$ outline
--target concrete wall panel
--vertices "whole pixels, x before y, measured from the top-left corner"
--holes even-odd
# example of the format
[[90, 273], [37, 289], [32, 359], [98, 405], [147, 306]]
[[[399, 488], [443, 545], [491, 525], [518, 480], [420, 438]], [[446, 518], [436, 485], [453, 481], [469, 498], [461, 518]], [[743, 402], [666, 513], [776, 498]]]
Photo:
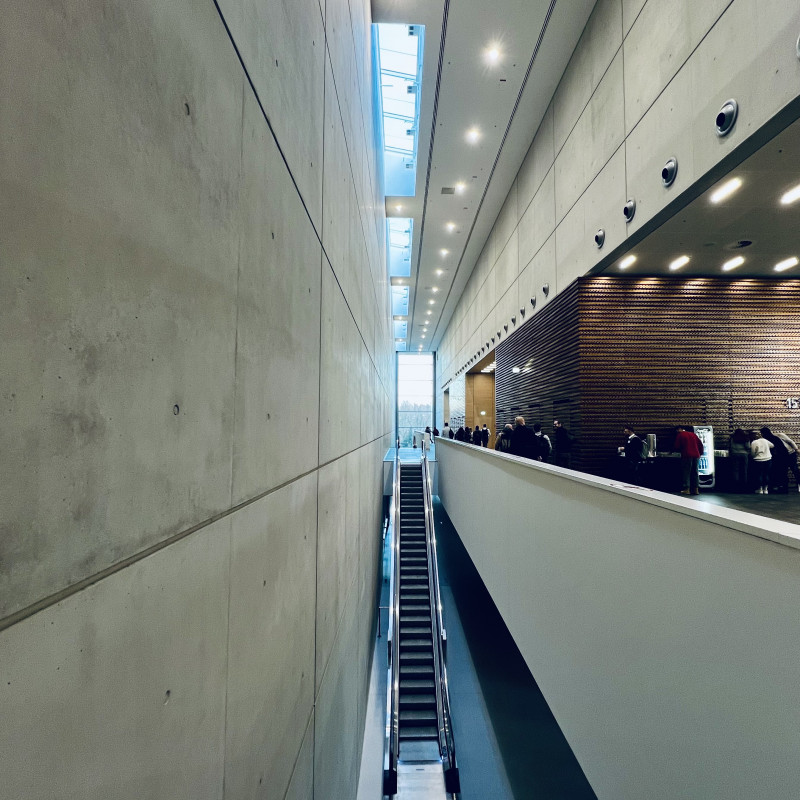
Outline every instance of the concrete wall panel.
[[690, 56], [707, 32], [733, 0], [709, 0], [701, 4], [687, 0], [662, 0], [658, 2], [646, 2], [624, 43], [625, 69], [625, 111], [626, 133], [631, 131], [660, 93]]
[[556, 153], [560, 150], [588, 103], [590, 98], [602, 79], [622, 43], [622, 0], [599, 0], [591, 14], [554, 96], [554, 140]]
[[289, 785], [293, 767], [311, 717], [314, 700], [317, 527], [317, 475], [315, 471], [237, 512], [233, 517], [230, 575], [231, 589], [229, 616], [225, 787], [227, 796], [239, 798], [282, 797]]
[[144, 797], [217, 800], [222, 794], [230, 520], [222, 520], [0, 633], [0, 702], [4, 723], [0, 731], [0, 797], [6, 800], [33, 798], [40, 800], [140, 800]]
[[294, 764], [294, 770], [284, 800], [313, 800], [314, 786], [314, 716], [313, 711], [305, 733], [300, 751]]
[[317, 466], [317, 431], [319, 408], [319, 326], [311, 322], [319, 316], [321, 252], [319, 243], [254, 100], [248, 99], [245, 110], [242, 161], [241, 220], [242, 232], [239, 250], [239, 275], [236, 365], [235, 441], [233, 459], [233, 504], [241, 502], [310, 470]]
[[553, 133], [553, 107], [552, 102], [547, 109], [517, 176], [518, 212], [521, 218], [555, 160]]
[[519, 223], [519, 258], [520, 266], [524, 267], [536, 254], [553, 231], [555, 227], [555, 188], [554, 171], [552, 167], [547, 173], [535, 195]]
[[[318, 0], [297, 0], [291, 3], [263, 3], [256, 0], [220, 0], [220, 6], [284, 155], [314, 224], [320, 229], [322, 192], [322, 152], [324, 55], [325, 51], [324, 30]], [[303, 120], [303, 124], [296, 124], [295, 120]]]
[[199, 10], [188, 22], [177, 9], [159, 4], [109, 4], [102, 15], [70, 4], [59, 14], [53, 6], [8, 7], [0, 35], [3, 54], [0, 131], [0, 206], [3, 216], [3, 268], [0, 279], [1, 368], [12, 401], [2, 408], [0, 482], [0, 616], [18, 610], [227, 507], [229, 499], [237, 232], [236, 217], [241, 141], [242, 83], [238, 64], [213, 8]]

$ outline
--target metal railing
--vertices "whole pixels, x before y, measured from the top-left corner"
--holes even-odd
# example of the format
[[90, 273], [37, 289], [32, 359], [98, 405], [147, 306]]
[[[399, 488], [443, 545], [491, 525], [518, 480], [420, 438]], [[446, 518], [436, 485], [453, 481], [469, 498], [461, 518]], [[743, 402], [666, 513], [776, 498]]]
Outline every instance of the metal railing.
[[445, 782], [445, 788], [448, 793], [459, 793], [460, 786], [452, 724], [446, 664], [446, 632], [443, 621], [435, 530], [432, 503], [432, 481], [425, 452], [422, 453], [422, 474], [424, 485], [423, 493], [426, 535], [426, 541], [429, 557], [429, 585], [431, 601], [431, 615], [433, 638], [434, 672], [436, 691], [439, 747], [442, 760]]
[[397, 762], [399, 750], [399, 652], [399, 630], [400, 592], [400, 560], [399, 551], [400, 529], [400, 471], [399, 452], [395, 452], [392, 504], [390, 512], [391, 525], [390, 542], [390, 606], [388, 624], [388, 635], [389, 690], [387, 694], [387, 711], [386, 740], [384, 749], [383, 794], [392, 796], [397, 793]]

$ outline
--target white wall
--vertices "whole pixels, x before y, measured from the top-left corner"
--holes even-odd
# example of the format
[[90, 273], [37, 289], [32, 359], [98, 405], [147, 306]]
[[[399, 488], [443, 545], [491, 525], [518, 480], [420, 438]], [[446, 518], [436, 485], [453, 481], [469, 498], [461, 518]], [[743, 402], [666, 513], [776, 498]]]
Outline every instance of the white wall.
[[[647, 490], [629, 489], [602, 479], [440, 440], [437, 444], [439, 496], [594, 790], [601, 800], [703, 798], [791, 799], [797, 796], [797, 754], [800, 750], [800, 621], [800, 527]], [[476, 507], [468, 501], [477, 486], [493, 501]]]
[[[795, 47], [800, 29], [800, 7], [784, 0], [598, 0], [444, 335], [438, 349], [439, 400], [443, 387], [496, 333], [519, 326], [679, 196], [800, 94], [800, 64]], [[730, 96], [740, 101], [740, 115], [732, 134], [720, 140], [713, 124], [718, 110]], [[680, 161], [677, 179], [667, 190], [661, 185], [661, 168], [672, 155]], [[626, 225], [621, 209], [630, 196], [637, 200], [636, 218]], [[596, 249], [593, 236], [600, 227], [607, 232], [603, 251]]]
[[220, 0], [220, 11], [206, 0], [61, 0], [35, 4], [14, 0], [4, 6], [0, 38], [0, 213], [0, 677], [0, 798], [348, 798], [355, 794], [377, 599], [383, 455], [391, 440], [394, 369], [385, 262], [383, 198], [373, 126], [370, 9], [368, 0], [302, 0], [290, 3]]

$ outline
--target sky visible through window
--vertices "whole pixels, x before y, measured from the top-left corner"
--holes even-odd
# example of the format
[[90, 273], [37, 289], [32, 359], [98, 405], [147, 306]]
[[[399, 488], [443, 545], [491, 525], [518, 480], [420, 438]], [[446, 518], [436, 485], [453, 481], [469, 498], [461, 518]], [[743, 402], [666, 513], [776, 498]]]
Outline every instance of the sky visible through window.
[[434, 366], [432, 353], [414, 354], [398, 353], [397, 360], [398, 422], [398, 435], [402, 447], [411, 447], [413, 430], [424, 430], [426, 426], [433, 427], [433, 410]]

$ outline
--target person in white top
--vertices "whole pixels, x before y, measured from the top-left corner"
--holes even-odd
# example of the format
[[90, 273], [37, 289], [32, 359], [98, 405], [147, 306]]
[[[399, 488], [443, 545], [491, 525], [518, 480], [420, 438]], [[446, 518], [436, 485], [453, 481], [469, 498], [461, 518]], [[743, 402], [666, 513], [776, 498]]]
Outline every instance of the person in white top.
[[754, 432], [751, 444], [751, 451], [753, 459], [755, 476], [758, 487], [755, 493], [764, 494], [768, 494], [769, 476], [772, 457], [771, 452], [773, 444], [761, 436], [760, 432]]

